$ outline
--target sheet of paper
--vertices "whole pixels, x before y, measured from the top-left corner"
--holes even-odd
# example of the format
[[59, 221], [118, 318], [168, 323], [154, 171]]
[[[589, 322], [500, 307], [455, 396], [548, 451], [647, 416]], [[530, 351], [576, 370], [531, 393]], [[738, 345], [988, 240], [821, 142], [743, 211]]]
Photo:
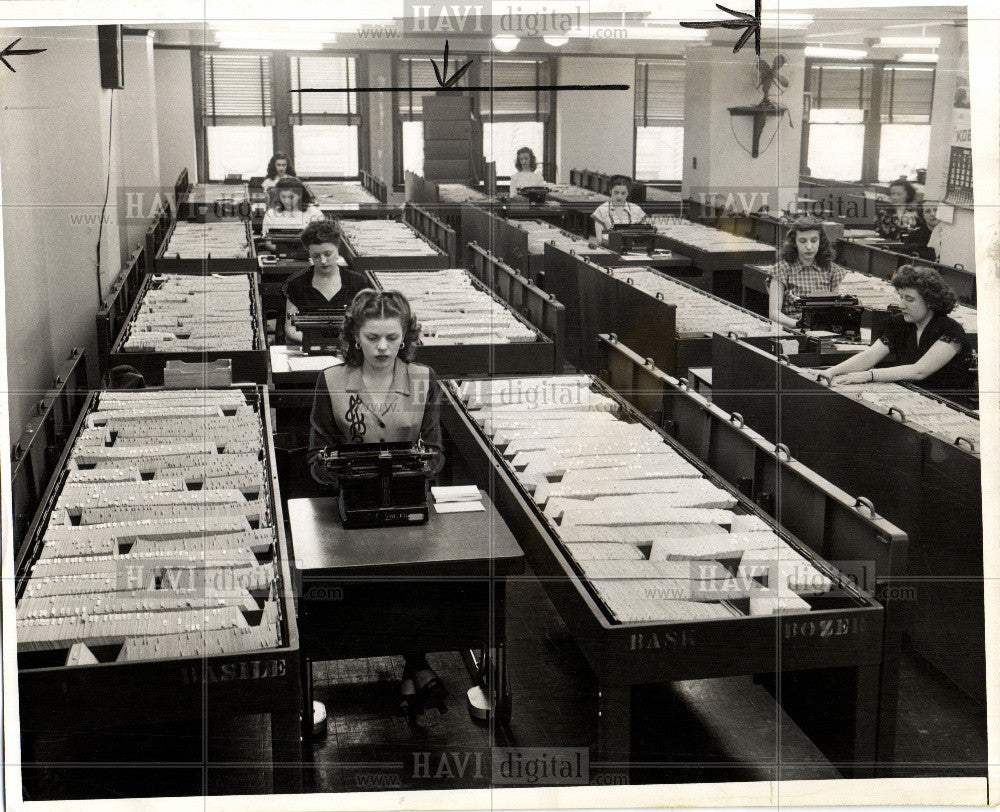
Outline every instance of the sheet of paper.
[[474, 485], [464, 485], [462, 486], [432, 486], [431, 492], [436, 502], [473, 501], [478, 501], [481, 497], [478, 487]]
[[482, 502], [467, 501], [452, 502], [435, 503], [434, 507], [437, 513], [481, 512], [486, 510]]
[[288, 363], [289, 369], [293, 371], [320, 371], [329, 367], [339, 365], [344, 362], [337, 357], [331, 356], [289, 355], [287, 359]]

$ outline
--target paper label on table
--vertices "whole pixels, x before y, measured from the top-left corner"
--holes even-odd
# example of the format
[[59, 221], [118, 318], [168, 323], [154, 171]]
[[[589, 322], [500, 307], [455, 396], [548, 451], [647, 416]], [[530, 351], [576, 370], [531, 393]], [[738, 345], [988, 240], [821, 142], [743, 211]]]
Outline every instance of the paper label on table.
[[486, 511], [482, 502], [462, 501], [454, 502], [434, 503], [435, 510], [439, 513], [479, 512]]
[[432, 486], [431, 491], [436, 502], [475, 501], [479, 501], [481, 497], [478, 487], [474, 485], [465, 485], [463, 486]]
[[289, 355], [287, 359], [289, 369], [293, 371], [320, 371], [332, 366], [336, 366], [343, 363], [342, 359], [332, 356], [323, 356], [319, 355], [313, 356], [308, 355], [300, 356], [293, 356]]

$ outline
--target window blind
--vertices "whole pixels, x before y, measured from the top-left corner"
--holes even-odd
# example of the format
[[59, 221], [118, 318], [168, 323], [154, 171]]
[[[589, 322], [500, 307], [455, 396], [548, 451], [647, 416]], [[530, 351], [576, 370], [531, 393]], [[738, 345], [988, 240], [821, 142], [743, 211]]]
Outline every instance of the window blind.
[[810, 89], [813, 109], [843, 109], [864, 110], [868, 108], [871, 94], [871, 66], [835, 65], [812, 65], [810, 79]]
[[[291, 56], [290, 61], [290, 86], [293, 91], [303, 88], [338, 88], [357, 87], [356, 62], [354, 57], [332, 56]], [[309, 123], [309, 117], [316, 116], [321, 118], [310, 123], [335, 123], [334, 119], [342, 119], [341, 123], [350, 123], [350, 118], [358, 113], [357, 93], [294, 93], [290, 95], [293, 123]]]
[[530, 90], [492, 92], [480, 91], [480, 110], [484, 120], [501, 121], [531, 120], [544, 121], [548, 114], [549, 106], [548, 91], [538, 90], [538, 86], [549, 84], [549, 70], [547, 60], [524, 59], [504, 59], [491, 57], [483, 59], [480, 69], [480, 85], [495, 88], [518, 86], [530, 86]]
[[685, 73], [685, 65], [683, 60], [637, 60], [636, 66], [635, 99], [635, 118], [637, 126], [675, 126], [683, 123], [684, 115]]
[[204, 79], [204, 126], [247, 125], [274, 125], [272, 97], [273, 77], [271, 57], [267, 55], [227, 54], [207, 53], [203, 55]]
[[885, 66], [883, 76], [883, 90], [881, 115], [883, 123], [930, 123], [935, 75], [935, 69], [931, 67]]

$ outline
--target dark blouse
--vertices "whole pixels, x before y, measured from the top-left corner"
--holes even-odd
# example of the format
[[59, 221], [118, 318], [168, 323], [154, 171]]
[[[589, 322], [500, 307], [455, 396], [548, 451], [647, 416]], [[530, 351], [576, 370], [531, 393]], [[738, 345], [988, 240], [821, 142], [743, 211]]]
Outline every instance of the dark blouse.
[[916, 339], [916, 325], [903, 319], [902, 314], [896, 314], [886, 323], [878, 337], [890, 350], [897, 365], [907, 365], [915, 363], [939, 340], [960, 345], [955, 356], [942, 368], [921, 381], [916, 382], [916, 386], [944, 395], [956, 391], [967, 391], [975, 386], [971, 372], [972, 358], [971, 342], [959, 323], [945, 315], [935, 314], [925, 328], [918, 343]]
[[[902, 249], [908, 253], [919, 253], [923, 255], [927, 248], [931, 235], [931, 230], [923, 216], [918, 210], [907, 207], [903, 215], [898, 215], [894, 207], [882, 212], [878, 218], [876, 227], [880, 235], [890, 240], [904, 244]], [[911, 227], [905, 227], [901, 219], [912, 215], [916, 223]]]
[[364, 276], [356, 272], [340, 267], [341, 289], [330, 299], [326, 299], [320, 291], [313, 287], [313, 268], [307, 268], [289, 278], [282, 287], [282, 294], [300, 311], [319, 308], [340, 307], [348, 307], [357, 293], [368, 286]]

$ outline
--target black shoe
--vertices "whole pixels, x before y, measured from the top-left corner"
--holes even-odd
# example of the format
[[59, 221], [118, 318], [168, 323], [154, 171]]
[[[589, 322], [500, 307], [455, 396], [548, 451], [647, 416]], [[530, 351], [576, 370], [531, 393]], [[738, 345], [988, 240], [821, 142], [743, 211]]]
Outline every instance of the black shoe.
[[442, 715], [447, 712], [447, 706], [443, 703], [448, 694], [448, 690], [435, 672], [428, 666], [422, 666], [415, 670], [412, 680], [415, 686], [419, 705], [423, 708], [436, 707]]

